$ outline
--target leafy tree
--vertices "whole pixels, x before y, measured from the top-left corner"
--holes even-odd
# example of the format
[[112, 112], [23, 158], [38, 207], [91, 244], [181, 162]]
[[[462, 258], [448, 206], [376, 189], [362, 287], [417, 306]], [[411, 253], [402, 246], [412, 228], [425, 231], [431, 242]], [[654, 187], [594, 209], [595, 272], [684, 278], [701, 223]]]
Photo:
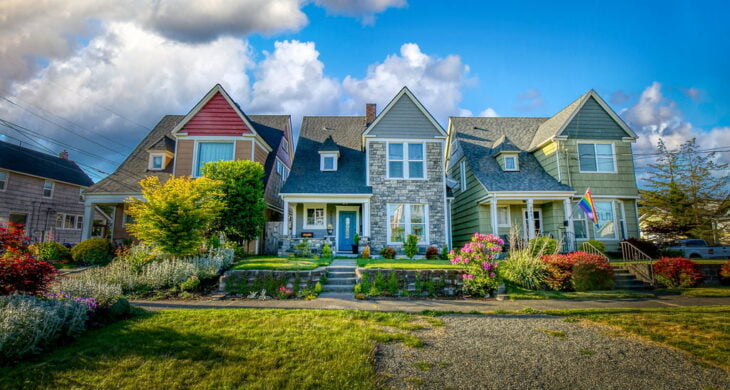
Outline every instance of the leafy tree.
[[730, 206], [728, 183], [729, 176], [723, 173], [729, 165], [715, 162], [715, 152], [702, 152], [694, 138], [672, 151], [660, 140], [658, 147], [659, 156], [654, 164], [649, 164], [650, 170], [647, 189], [641, 190], [640, 211], [645, 217], [643, 231], [665, 240], [688, 237], [705, 239], [710, 242], [714, 241], [713, 220], [727, 213]]
[[127, 229], [142, 242], [155, 246], [166, 253], [174, 255], [189, 255], [196, 254], [202, 245], [208, 232], [224, 207], [224, 203], [221, 198], [220, 182], [207, 178], [192, 179], [187, 177], [171, 177], [163, 185], [157, 177], [151, 176], [140, 181], [145, 202], [131, 197], [127, 202], [129, 206], [129, 213], [135, 220]]
[[222, 231], [232, 240], [239, 242], [255, 240], [262, 232], [265, 225], [265, 217], [264, 213], [266, 206], [264, 199], [264, 170], [262, 165], [256, 162], [238, 160], [236, 161], [223, 161], [207, 163], [203, 168], [203, 176], [222, 182], [221, 188], [222, 198], [226, 204], [225, 210], [216, 222], [216, 229]]

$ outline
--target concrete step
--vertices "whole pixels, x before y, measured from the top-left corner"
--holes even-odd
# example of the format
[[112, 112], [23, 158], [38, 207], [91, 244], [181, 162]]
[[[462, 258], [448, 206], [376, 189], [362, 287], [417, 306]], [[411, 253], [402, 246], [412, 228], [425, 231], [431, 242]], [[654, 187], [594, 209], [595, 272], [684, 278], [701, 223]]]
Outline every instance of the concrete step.
[[352, 272], [354, 273], [357, 267], [355, 266], [329, 266], [326, 268], [328, 272]]
[[330, 285], [352, 285], [356, 284], [356, 279], [355, 277], [351, 277], [349, 278], [328, 278], [325, 284], [325, 286]]
[[323, 291], [330, 292], [352, 292], [353, 290], [353, 285], [349, 284], [341, 285], [336, 285], [332, 284], [332, 285], [327, 284], [323, 286]]
[[334, 275], [349, 275], [353, 276], [355, 275], [355, 271], [354, 270], [350, 271], [334, 271], [328, 270], [328, 275], [329, 275], [333, 277], [338, 277]]
[[646, 289], [651, 288], [650, 285], [638, 280], [633, 280], [635, 281], [627, 282], [618, 282], [614, 285], [614, 289]]

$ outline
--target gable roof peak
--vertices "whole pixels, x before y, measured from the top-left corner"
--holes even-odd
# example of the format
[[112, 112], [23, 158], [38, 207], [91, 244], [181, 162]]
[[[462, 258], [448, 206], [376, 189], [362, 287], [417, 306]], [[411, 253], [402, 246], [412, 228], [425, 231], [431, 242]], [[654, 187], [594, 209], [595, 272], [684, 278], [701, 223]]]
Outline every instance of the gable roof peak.
[[[369, 124], [363, 133], [363, 138], [368, 136], [371, 130], [376, 127], [379, 122], [383, 119], [396, 104], [399, 101], [405, 96], [413, 102], [418, 109], [434, 127], [438, 131], [441, 136], [446, 137], [447, 133], [420, 101], [405, 84], [386, 106], [384, 110], [379, 113], [373, 122]], [[364, 145], [364, 138], [363, 143]]]

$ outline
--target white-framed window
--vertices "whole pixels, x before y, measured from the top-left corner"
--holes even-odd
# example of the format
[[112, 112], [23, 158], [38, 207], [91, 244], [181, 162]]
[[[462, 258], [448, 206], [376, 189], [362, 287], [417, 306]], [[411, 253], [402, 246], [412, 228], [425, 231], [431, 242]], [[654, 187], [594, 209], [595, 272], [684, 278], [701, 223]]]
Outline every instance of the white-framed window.
[[85, 189], [81, 188], [79, 190], [79, 201], [80, 203], [84, 203], [84, 190]]
[[161, 153], [154, 153], [150, 154], [150, 159], [148, 169], [151, 170], [160, 170], [164, 169], [165, 157], [165, 155]]
[[0, 171], [0, 191], [5, 191], [6, 187], [7, 189], [7, 184], [9, 175], [8, 172], [2, 171]]
[[425, 166], [424, 161], [425, 148], [423, 143], [387, 143], [387, 177], [390, 179], [425, 179]]
[[610, 173], [616, 173], [615, 155], [613, 143], [589, 143], [581, 142], [577, 144], [579, 159], [579, 166], [580, 172], [593, 173], [593, 172]]
[[280, 160], [277, 159], [275, 163], [276, 165], [276, 171], [279, 175], [283, 177], [283, 167], [284, 167]]
[[54, 190], [55, 184], [54, 182], [46, 180], [43, 184], [43, 197], [46, 198], [52, 198]]
[[504, 170], [507, 171], [519, 171], [518, 157], [517, 155], [504, 155]]
[[617, 227], [616, 229], [614, 202], [612, 201], [594, 201], [598, 219], [598, 225], [594, 227], [594, 238], [598, 240], [613, 240], [617, 239]]
[[305, 204], [304, 209], [304, 214], [303, 229], [326, 229], [326, 205]]
[[586, 217], [584, 211], [575, 203], [573, 207], [573, 231], [576, 239], [588, 239], [587, 231]]
[[427, 240], [427, 206], [423, 204], [387, 204], [387, 210], [388, 224], [387, 239], [389, 244], [401, 244], [409, 234], [414, 234], [419, 237], [419, 244], [425, 244]]
[[58, 213], [56, 216], [56, 220], [54, 225], [56, 229], [75, 230], [81, 230], [83, 227], [83, 216], [63, 213]]
[[220, 161], [230, 161], [234, 159], [234, 142], [220, 142], [222, 141], [210, 142], [196, 142], [197, 148], [194, 170], [196, 178], [202, 175], [202, 168], [205, 163]]
[[626, 219], [626, 213], [625, 211], [624, 202], [620, 200], [616, 200], [616, 209], [618, 216], [620, 239], [623, 240], [628, 238], [627, 232]]
[[336, 153], [321, 153], [320, 156], [320, 167], [321, 171], [336, 171], [338, 166], [338, 159]]
[[459, 165], [460, 183], [460, 188], [462, 192], [466, 190], [467, 188], [466, 166], [466, 161], [462, 160]]
[[510, 209], [507, 205], [506, 207], [499, 207], [497, 208], [498, 218], [498, 223], [499, 227], [511, 227]]

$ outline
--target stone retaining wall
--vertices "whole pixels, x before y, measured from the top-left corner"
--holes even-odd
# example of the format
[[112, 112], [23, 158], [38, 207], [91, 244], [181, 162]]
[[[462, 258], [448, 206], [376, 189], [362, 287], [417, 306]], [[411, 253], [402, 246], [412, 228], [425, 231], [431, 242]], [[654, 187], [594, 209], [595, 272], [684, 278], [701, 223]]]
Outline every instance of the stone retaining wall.
[[[408, 292], [412, 293], [416, 293], [417, 279], [421, 281], [430, 281], [433, 285], [436, 291], [436, 296], [456, 296], [461, 294], [463, 284], [461, 275], [464, 271], [455, 269], [418, 269], [414, 270], [394, 269], [356, 268], [356, 276], [360, 284], [364, 275], [368, 275], [370, 282], [374, 281], [379, 272], [386, 280], [391, 277], [391, 273], [396, 273], [396, 277], [400, 280], [405, 280]], [[421, 295], [428, 295], [428, 291], [421, 291]]]
[[258, 270], [230, 270], [220, 277], [219, 288], [220, 292], [226, 292], [238, 283], [244, 283], [250, 286], [254, 285], [257, 280], [275, 279], [285, 281], [286, 286], [291, 289], [298, 275], [300, 280], [300, 287], [312, 286], [325, 278], [327, 273], [326, 268], [320, 267], [313, 270], [299, 271]]
[[[719, 274], [722, 264], [699, 264], [699, 268], [703, 278], [702, 282], [699, 286], [716, 286], [720, 285], [720, 278]], [[650, 284], [651, 280], [647, 275], [649, 275], [651, 264], [621, 264], [616, 264], [625, 268], [639, 279]]]

